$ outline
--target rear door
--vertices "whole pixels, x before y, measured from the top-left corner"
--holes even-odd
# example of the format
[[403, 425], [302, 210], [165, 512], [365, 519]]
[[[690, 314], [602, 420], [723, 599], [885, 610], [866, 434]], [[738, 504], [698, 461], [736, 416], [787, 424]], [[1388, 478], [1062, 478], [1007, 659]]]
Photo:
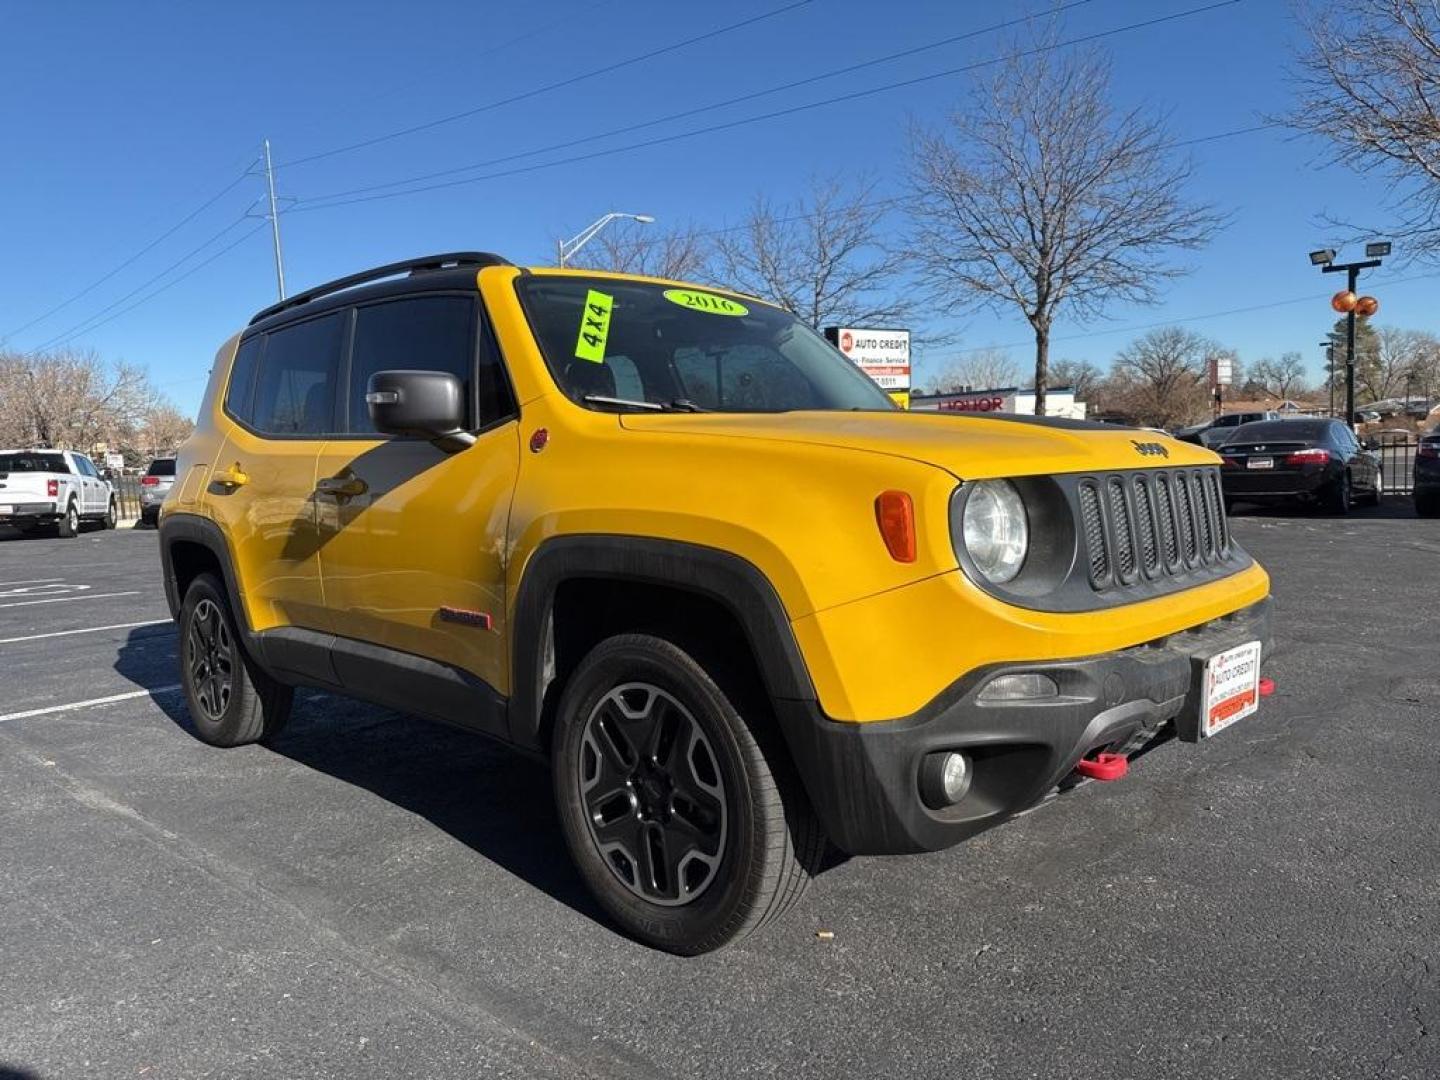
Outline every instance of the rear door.
[[205, 496], [206, 507], [228, 537], [250, 624], [256, 631], [288, 625], [320, 630], [325, 623], [319, 576], [314, 494], [316, 456], [335, 427], [339, 367], [346, 327], [346, 312], [330, 312], [250, 337], [239, 345], [223, 404], [232, 421], [225, 440], [214, 459]]
[[75, 453], [70, 456], [77, 471], [81, 494], [81, 515], [98, 516], [105, 512], [106, 492], [105, 485], [92, 461], [84, 454]]

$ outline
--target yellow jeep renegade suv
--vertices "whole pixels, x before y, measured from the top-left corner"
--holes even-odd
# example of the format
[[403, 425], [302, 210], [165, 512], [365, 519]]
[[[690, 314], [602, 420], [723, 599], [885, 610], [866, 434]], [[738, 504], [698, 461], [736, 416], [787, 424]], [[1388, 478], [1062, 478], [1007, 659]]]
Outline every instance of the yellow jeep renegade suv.
[[757, 298], [624, 275], [517, 268], [492, 255], [458, 253], [386, 266], [303, 293], [264, 311], [219, 350], [194, 436], [183, 448], [160, 526], [168, 602], [180, 625], [182, 676], [196, 735], [226, 747], [273, 736], [288, 717], [293, 686], [322, 687], [472, 729], [551, 760], [558, 812], [577, 868], [604, 908], [631, 935], [666, 950], [695, 954], [736, 940], [794, 903], [828, 843], [854, 855], [914, 852], [947, 847], [1088, 778], [1114, 778], [1131, 757], [1174, 735], [1193, 742], [1254, 711], [1268, 638], [1268, 576], [1229, 536], [1213, 453], [1128, 429], [1018, 417], [905, 413], [808, 326]]

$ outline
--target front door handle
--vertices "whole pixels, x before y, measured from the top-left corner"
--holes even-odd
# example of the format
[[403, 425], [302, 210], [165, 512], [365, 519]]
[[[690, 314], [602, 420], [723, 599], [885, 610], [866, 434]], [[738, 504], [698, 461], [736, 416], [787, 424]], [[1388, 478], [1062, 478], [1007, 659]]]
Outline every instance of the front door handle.
[[362, 478], [353, 475], [322, 478], [317, 484], [316, 489], [318, 493], [339, 497], [349, 498], [361, 495], [368, 491], [368, 485]]
[[248, 484], [249, 478], [237, 462], [230, 468], [217, 470], [212, 473], [211, 482], [226, 487], [235, 488]]

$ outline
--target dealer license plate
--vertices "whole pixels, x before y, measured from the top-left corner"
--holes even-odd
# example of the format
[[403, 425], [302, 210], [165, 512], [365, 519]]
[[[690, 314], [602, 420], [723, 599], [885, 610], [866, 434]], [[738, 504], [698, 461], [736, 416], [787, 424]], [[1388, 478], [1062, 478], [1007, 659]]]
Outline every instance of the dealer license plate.
[[1250, 458], [1247, 462], [1247, 468], [1252, 470], [1261, 469], [1274, 469], [1274, 459], [1269, 457], [1262, 457], [1260, 458]]
[[1204, 668], [1200, 737], [1212, 736], [1258, 710], [1261, 651], [1261, 642], [1253, 641], [1231, 648], [1208, 659]]

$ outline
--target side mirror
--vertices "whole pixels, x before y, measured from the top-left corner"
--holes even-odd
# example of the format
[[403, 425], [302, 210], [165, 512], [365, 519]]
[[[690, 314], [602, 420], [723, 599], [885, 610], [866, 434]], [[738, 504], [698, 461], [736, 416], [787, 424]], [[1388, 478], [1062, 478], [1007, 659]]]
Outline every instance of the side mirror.
[[463, 384], [455, 375], [443, 372], [420, 370], [383, 370], [372, 375], [367, 386], [366, 400], [369, 416], [376, 430], [384, 434], [424, 437], [448, 453], [462, 450], [476, 442], [473, 436], [463, 429], [466, 409]]

